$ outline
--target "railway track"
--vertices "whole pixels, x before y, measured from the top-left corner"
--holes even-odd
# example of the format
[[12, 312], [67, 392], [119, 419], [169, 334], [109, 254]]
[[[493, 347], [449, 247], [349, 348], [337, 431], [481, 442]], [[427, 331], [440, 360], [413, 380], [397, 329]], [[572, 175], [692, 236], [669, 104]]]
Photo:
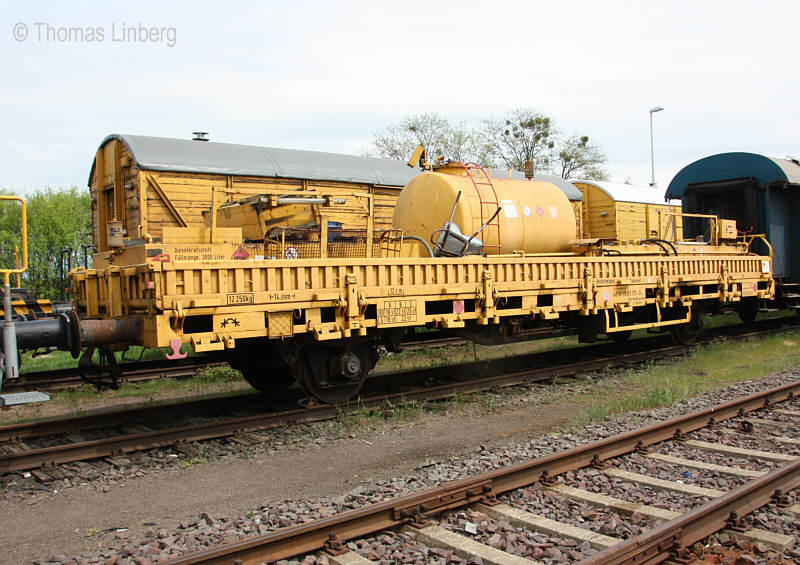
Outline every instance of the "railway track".
[[[190, 357], [183, 361], [154, 360], [120, 363], [121, 375], [117, 380], [121, 383], [129, 383], [171, 378], [177, 379], [194, 377], [200, 369], [228, 366], [226, 363], [214, 362], [202, 357]], [[19, 392], [33, 389], [49, 391], [90, 384], [81, 378], [81, 370], [77, 367], [45, 371], [33, 371], [24, 373], [17, 379], [3, 383], [2, 392]]]
[[[444, 563], [452, 554], [471, 563], [529, 565], [557, 555], [586, 565], [690, 563], [707, 549], [701, 542], [718, 531], [739, 542], [735, 551], [785, 551], [796, 541], [792, 535], [758, 528], [746, 515], [766, 505], [773, 505], [791, 516], [800, 513], [800, 506], [786, 494], [800, 486], [800, 439], [796, 430], [800, 417], [800, 382], [795, 382], [619, 435], [522, 463], [432, 487], [346, 512], [199, 551], [166, 561], [171, 565], [224, 564], [240, 565], [270, 562], [322, 551], [328, 563], [354, 565], [375, 563], [382, 558], [377, 546], [396, 539], [413, 563], [432, 556]], [[595, 507], [594, 513], [612, 516], [620, 531], [622, 522], [630, 523], [633, 533], [626, 539], [587, 528], [586, 511], [576, 516], [565, 510], [557, 520], [535, 513], [542, 498], [567, 509]], [[704, 486], [703, 473], [730, 477], [738, 486], [725, 491]], [[671, 493], [670, 503], [654, 507], [642, 501], [643, 493], [656, 489]], [[598, 493], [574, 485], [602, 475], [611, 486]], [[663, 478], [633, 471], [645, 461], [653, 461]], [[771, 449], [757, 448], [767, 443]], [[374, 554], [375, 561], [363, 557]]]
[[[283, 405], [290, 408], [276, 409], [274, 402], [266, 405], [264, 396], [255, 394], [149, 406], [113, 412], [100, 412], [78, 416], [11, 425], [0, 427], [0, 440], [3, 444], [0, 456], [0, 473], [52, 467], [61, 464], [168, 446], [185, 446], [190, 443], [234, 436], [245, 442], [259, 443], [258, 431], [292, 423], [318, 421], [333, 418], [349, 411], [378, 408], [383, 405], [436, 400], [462, 394], [538, 381], [683, 354], [688, 350], [683, 346], [665, 346], [656, 338], [631, 342], [626, 352], [609, 355], [607, 344], [546, 352], [521, 358], [515, 365], [503, 360], [494, 364], [478, 363], [390, 375], [369, 380], [372, 394], [349, 406], [311, 405], [297, 409], [297, 391], [290, 392]], [[223, 413], [222, 417], [185, 420], [178, 423], [168, 420], [157, 428], [159, 420], [179, 414], [183, 417], [204, 412], [217, 415]], [[111, 430], [113, 435], [91, 438], [81, 432], [99, 429]], [[416, 384], [398, 389], [398, 384], [414, 380]], [[757, 333], [761, 335], [781, 330], [773, 327]], [[563, 364], [563, 358], [575, 359], [573, 363]], [[247, 416], [230, 414], [248, 410]], [[454, 378], [454, 374], [462, 374], [463, 378]], [[429, 384], [438, 378], [438, 384]]]

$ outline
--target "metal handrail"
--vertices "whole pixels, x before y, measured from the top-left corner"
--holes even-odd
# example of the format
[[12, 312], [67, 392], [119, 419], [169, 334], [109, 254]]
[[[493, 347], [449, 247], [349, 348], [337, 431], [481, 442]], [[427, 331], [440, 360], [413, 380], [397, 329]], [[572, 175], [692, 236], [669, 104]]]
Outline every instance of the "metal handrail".
[[27, 221], [26, 201], [18, 196], [8, 195], [0, 195], [0, 200], [9, 201], [18, 201], [21, 205], [22, 265], [12, 269], [0, 269], [3, 276], [4, 282], [3, 293], [5, 318], [2, 324], [3, 334], [3, 355], [5, 374], [6, 379], [16, 379], [19, 375], [19, 361], [17, 349], [16, 332], [12, 307], [10, 278], [12, 274], [22, 275], [28, 268]]

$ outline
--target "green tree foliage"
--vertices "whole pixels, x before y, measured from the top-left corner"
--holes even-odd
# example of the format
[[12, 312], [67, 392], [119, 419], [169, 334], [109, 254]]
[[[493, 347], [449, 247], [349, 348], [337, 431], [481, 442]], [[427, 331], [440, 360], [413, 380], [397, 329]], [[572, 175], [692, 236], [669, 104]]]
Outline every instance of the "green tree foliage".
[[533, 162], [534, 172], [545, 172], [551, 170], [552, 155], [555, 144], [555, 132], [552, 126], [550, 118], [532, 110], [519, 108], [512, 111], [502, 120], [484, 120], [484, 131], [491, 145], [490, 149], [491, 153], [502, 161], [506, 166], [516, 170], [524, 170], [527, 161]]
[[[73, 267], [78, 266], [83, 257], [82, 243], [90, 243], [91, 226], [90, 197], [89, 192], [73, 187], [65, 190], [40, 189], [26, 197], [27, 204], [29, 268], [22, 278], [22, 286], [33, 291], [41, 298], [58, 298], [63, 296], [64, 281], [60, 279], [61, 271], [62, 251], [70, 247]], [[15, 259], [15, 246], [21, 246], [21, 230], [19, 204], [4, 201], [0, 206], [0, 263], [4, 268], [13, 267]], [[12, 286], [16, 286], [16, 276], [12, 281]], [[66, 254], [64, 260], [66, 270]]]
[[424, 145], [431, 159], [441, 155], [446, 159], [464, 162], [473, 161], [485, 166], [500, 165], [523, 171], [527, 160], [533, 162], [534, 172], [558, 175], [564, 178], [582, 178], [607, 181], [608, 175], [604, 167], [607, 160], [599, 146], [584, 135], [563, 136], [556, 128], [551, 118], [530, 108], [516, 108], [500, 119], [483, 119], [480, 128], [470, 128], [463, 122], [454, 127], [446, 118], [434, 113], [426, 113], [407, 116], [397, 125], [390, 126], [373, 138], [372, 146], [366, 154], [406, 161], [418, 144]]
[[602, 166], [606, 161], [606, 157], [597, 145], [590, 142], [589, 137], [576, 134], [566, 138], [559, 139], [555, 146], [557, 154], [556, 165], [556, 173], [563, 178], [582, 179], [604, 181], [610, 178]]
[[375, 135], [371, 147], [365, 154], [400, 160], [407, 160], [418, 145], [423, 144], [430, 158], [442, 156], [448, 159], [464, 162], [474, 161], [484, 163], [487, 157], [487, 145], [483, 140], [480, 132], [471, 130], [463, 122], [454, 126], [446, 119], [435, 113], [422, 113], [404, 117], [400, 124], [387, 127], [383, 132]]

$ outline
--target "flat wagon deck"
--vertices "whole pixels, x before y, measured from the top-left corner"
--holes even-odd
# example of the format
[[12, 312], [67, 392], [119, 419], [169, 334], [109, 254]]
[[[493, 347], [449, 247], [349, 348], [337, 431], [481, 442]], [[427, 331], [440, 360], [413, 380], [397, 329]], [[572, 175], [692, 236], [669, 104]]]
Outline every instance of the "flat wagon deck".
[[[446, 328], [462, 327], [469, 322], [479, 325], [499, 324], [510, 317], [550, 320], [571, 314], [582, 316], [603, 315], [603, 331], [627, 330], [629, 324], [619, 324], [619, 314], [648, 306], [660, 310], [691, 306], [696, 301], [735, 302], [745, 298], [768, 298], [772, 291], [769, 258], [750, 255], [589, 257], [579, 256], [511, 256], [422, 259], [385, 258], [363, 259], [265, 260], [173, 261], [171, 257], [180, 256], [180, 248], [146, 245], [132, 251], [152, 256], [140, 263], [74, 272], [77, 307], [89, 317], [144, 314], [143, 345], [162, 348], [179, 339], [199, 352], [234, 347], [236, 339], [257, 337], [282, 338], [306, 334], [316, 340], [331, 340], [382, 328], [438, 324]], [[659, 318], [644, 323], [658, 325]], [[224, 250], [230, 255], [235, 244]]]

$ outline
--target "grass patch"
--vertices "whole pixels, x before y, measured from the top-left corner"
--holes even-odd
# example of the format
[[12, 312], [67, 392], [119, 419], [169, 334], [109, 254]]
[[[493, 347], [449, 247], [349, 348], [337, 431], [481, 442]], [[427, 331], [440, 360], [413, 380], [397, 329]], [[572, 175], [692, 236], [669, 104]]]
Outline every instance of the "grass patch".
[[425, 403], [414, 400], [408, 400], [404, 397], [399, 401], [394, 403], [387, 399], [384, 403], [375, 408], [368, 408], [359, 396], [354, 406], [337, 407], [339, 425], [343, 429], [355, 429], [390, 421], [406, 421], [415, 419], [425, 412]]
[[[159, 397], [191, 387], [193, 391], [199, 393], [216, 391], [227, 394], [231, 392], [244, 382], [241, 378], [239, 373], [228, 367], [221, 367], [210, 369], [200, 369], [196, 376], [190, 379], [176, 379], [168, 378], [125, 383], [117, 390], [109, 390], [98, 393], [93, 387], [85, 387], [73, 388], [55, 391], [51, 395], [51, 402], [72, 403], [78, 403], [84, 400], [96, 398], [100, 395], [105, 398], [137, 398], [152, 401]], [[242, 386], [243, 392], [251, 390], [249, 386]]]
[[17, 407], [14, 411], [3, 411], [0, 415], [0, 425], [28, 422], [50, 417], [61, 416], [114, 406], [120, 407], [151, 404], [156, 402], [189, 398], [227, 396], [250, 393], [253, 389], [242, 379], [239, 373], [227, 367], [200, 369], [195, 377], [188, 379], [175, 379], [169, 378], [147, 381], [123, 383], [118, 390], [106, 390], [98, 392], [94, 387], [88, 385], [49, 392], [52, 398], [49, 402]]
[[757, 379], [773, 373], [792, 369], [800, 365], [800, 334], [796, 333], [737, 341], [721, 340], [697, 347], [688, 357], [653, 363], [641, 368], [626, 371], [614, 379], [615, 384], [600, 383], [589, 406], [585, 408], [577, 418], [577, 425], [619, 414], [669, 406], [688, 398], [710, 392], [731, 383]]
[[399, 354], [391, 354], [381, 357], [373, 374], [387, 374], [406, 370], [434, 368], [455, 365], [477, 361], [485, 361], [503, 358], [507, 358], [569, 347], [579, 347], [576, 336], [561, 337], [493, 346], [488, 346], [472, 343], [442, 347], [429, 347], [405, 351]]
[[[69, 352], [56, 350], [45, 353], [27, 352], [23, 354], [20, 369], [20, 375], [29, 372], [55, 370], [78, 367], [78, 360], [73, 358]], [[140, 346], [130, 346], [126, 351], [115, 352], [118, 362], [123, 363], [150, 360], [163, 360], [166, 354], [170, 352], [170, 348], [147, 348]], [[94, 362], [98, 362], [98, 353], [95, 352]], [[190, 356], [195, 355], [187, 346]]]

